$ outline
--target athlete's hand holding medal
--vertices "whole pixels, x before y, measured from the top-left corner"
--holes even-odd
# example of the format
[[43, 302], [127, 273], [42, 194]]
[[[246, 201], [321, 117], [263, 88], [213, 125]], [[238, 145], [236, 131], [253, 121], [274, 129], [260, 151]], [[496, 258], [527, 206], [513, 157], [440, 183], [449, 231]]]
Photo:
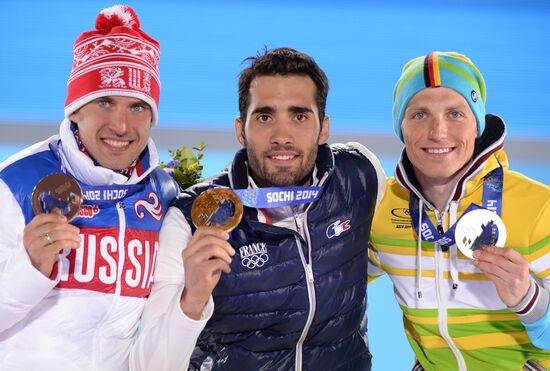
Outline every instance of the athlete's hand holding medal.
[[[242, 215], [242, 204], [237, 205], [238, 198], [230, 196], [232, 190], [213, 189], [202, 193], [195, 201], [193, 205], [193, 220], [197, 229], [182, 252], [185, 277], [185, 287], [180, 300], [181, 308], [186, 315], [194, 319], [199, 319], [211, 293], [219, 280], [222, 272], [230, 272], [231, 257], [236, 253], [228, 242], [229, 236], [228, 232], [238, 224]], [[164, 169], [175, 179], [182, 191], [198, 182], [202, 175], [202, 167], [200, 163], [206, 146], [202, 141], [199, 146], [192, 148], [196, 153], [185, 147], [168, 151], [173, 159], [165, 164], [159, 165]]]
[[[228, 241], [230, 232], [237, 227], [243, 216], [243, 205], [252, 208], [269, 208], [313, 202], [321, 196], [322, 187], [283, 187], [248, 189], [233, 189], [217, 186], [209, 189], [201, 193], [195, 200], [192, 206], [191, 213], [193, 223], [197, 229], [182, 252], [185, 276], [185, 286], [180, 301], [181, 308], [186, 315], [193, 319], [200, 319], [204, 308], [208, 301], [223, 272], [227, 273], [231, 272], [231, 261], [236, 252]], [[182, 190], [193, 184], [181, 184], [181, 179], [192, 179], [194, 184], [201, 175], [196, 169], [202, 169], [199, 162], [202, 157], [203, 142], [200, 147], [194, 148], [198, 153], [197, 157], [189, 150], [185, 148], [170, 152], [174, 159], [165, 165], [161, 165], [178, 179], [177, 174], [180, 173], [178, 184]], [[191, 173], [195, 175], [190, 177]]]
[[[458, 221], [455, 233], [457, 246], [468, 257], [474, 259], [474, 263], [495, 285], [498, 294], [503, 303], [510, 307], [516, 306], [527, 295], [531, 283], [528, 262], [521, 254], [513, 249], [505, 247], [507, 236], [505, 224], [501, 218], [502, 210], [502, 193], [503, 181], [502, 168], [499, 167], [486, 177], [484, 184], [483, 204], [486, 208], [474, 210], [466, 214]], [[489, 205], [493, 207], [489, 211]]]
[[[485, 177], [483, 193], [483, 207], [471, 204], [459, 219], [445, 234], [435, 237], [425, 239], [444, 245], [451, 245], [455, 243], [463, 255], [474, 260], [475, 266], [485, 274], [495, 285], [497, 292], [503, 303], [510, 307], [517, 306], [526, 295], [530, 286], [530, 276], [528, 263], [524, 257], [515, 250], [505, 247], [507, 236], [505, 224], [500, 216], [502, 212], [502, 193], [503, 177], [502, 168], [498, 167]], [[416, 230], [418, 231], [418, 201], [411, 199], [411, 213]], [[437, 236], [438, 234], [428, 218], [424, 215], [423, 220], [430, 231], [429, 235]]]
[[474, 259], [474, 252], [479, 250], [487, 246], [493, 246], [504, 247], [507, 235], [504, 223], [500, 217], [495, 213], [489, 210], [482, 208], [478, 208], [465, 213], [459, 220], [456, 225], [455, 234], [455, 240], [458, 248], [467, 258]]
[[192, 216], [193, 222], [197, 228], [182, 254], [185, 276], [185, 287], [180, 302], [182, 309], [190, 318], [199, 319], [201, 314], [221, 276], [222, 272], [228, 273], [231, 271], [230, 264], [235, 251], [229, 243], [229, 232], [239, 224], [243, 213], [243, 205], [235, 193], [229, 189], [223, 188], [212, 188], [201, 193], [195, 200], [192, 206]]
[[53, 268], [60, 251], [66, 248], [75, 249], [80, 246], [79, 229], [68, 222], [78, 214], [83, 198], [81, 188], [75, 180], [68, 175], [58, 173], [45, 176], [35, 187], [32, 194], [32, 205], [35, 216], [25, 228], [23, 234], [23, 242], [31, 261], [35, 268], [48, 277], [52, 274]]
[[321, 196], [322, 187], [279, 187], [248, 189], [236, 189], [232, 190], [224, 187], [215, 187], [202, 192], [193, 203], [191, 211], [193, 223], [198, 228], [182, 253], [185, 273], [185, 288], [182, 295], [181, 304], [183, 311], [192, 318], [199, 319], [203, 309], [209, 299], [211, 293], [221, 277], [221, 272], [229, 273], [231, 269], [231, 261], [235, 251], [228, 242], [230, 231], [237, 227], [243, 215], [243, 205], [252, 208], [269, 208], [313, 202]]
[[457, 246], [464, 255], [474, 260], [474, 264], [494, 283], [498, 294], [501, 299], [507, 306], [512, 307], [520, 303], [527, 293], [530, 285], [530, 276], [528, 263], [522, 255], [513, 249], [504, 247], [506, 242], [506, 229], [504, 223], [497, 213], [484, 209], [476, 209], [467, 213], [458, 221], [455, 233]]
[[520, 303], [528, 292], [530, 285], [530, 274], [527, 260], [518, 252], [513, 249], [504, 247], [506, 242], [506, 228], [501, 218], [493, 212], [485, 209], [479, 209], [469, 212], [460, 219], [456, 229], [457, 245], [463, 254], [474, 260], [474, 264], [494, 283], [498, 294], [505, 305], [513, 307]]

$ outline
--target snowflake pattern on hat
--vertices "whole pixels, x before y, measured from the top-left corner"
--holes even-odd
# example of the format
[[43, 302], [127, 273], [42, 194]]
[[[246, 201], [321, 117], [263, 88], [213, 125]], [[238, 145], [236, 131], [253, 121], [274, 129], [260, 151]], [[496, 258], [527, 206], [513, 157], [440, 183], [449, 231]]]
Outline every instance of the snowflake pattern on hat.
[[68, 94], [65, 106], [65, 114], [67, 118], [74, 112], [91, 101], [100, 97], [116, 95], [135, 97], [141, 99], [151, 107], [152, 115], [152, 126], [156, 125], [158, 118], [158, 106], [160, 95], [160, 77], [158, 69], [160, 58], [160, 50], [159, 43], [140, 29], [140, 21], [132, 8], [122, 5], [117, 5], [100, 11], [95, 23], [96, 30], [82, 33], [75, 43], [74, 48], [74, 56], [72, 72], [68, 81]]

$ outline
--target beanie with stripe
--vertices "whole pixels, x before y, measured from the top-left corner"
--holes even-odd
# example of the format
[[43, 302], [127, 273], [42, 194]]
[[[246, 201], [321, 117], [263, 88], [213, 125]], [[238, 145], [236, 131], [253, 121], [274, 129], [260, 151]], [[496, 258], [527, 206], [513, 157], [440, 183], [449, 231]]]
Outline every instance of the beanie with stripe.
[[486, 91], [484, 79], [479, 71], [468, 58], [461, 54], [453, 52], [432, 52], [427, 55], [416, 58], [408, 62], [403, 68], [401, 76], [396, 85], [394, 91], [393, 116], [395, 132], [399, 139], [404, 142], [401, 126], [404, 114], [410, 100], [420, 91], [427, 88], [446, 87], [454, 90], [463, 96], [469, 105], [475, 116], [477, 122], [478, 138], [482, 133], [485, 127], [485, 107]]

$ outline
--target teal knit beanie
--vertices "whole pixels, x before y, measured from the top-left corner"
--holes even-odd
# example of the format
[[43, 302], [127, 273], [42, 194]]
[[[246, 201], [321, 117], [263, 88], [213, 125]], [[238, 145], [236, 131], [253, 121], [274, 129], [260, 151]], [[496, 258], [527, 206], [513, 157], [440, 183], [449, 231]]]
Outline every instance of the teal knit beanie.
[[485, 107], [486, 91], [484, 79], [479, 71], [468, 58], [463, 55], [453, 52], [432, 52], [427, 55], [413, 59], [404, 66], [401, 76], [394, 89], [393, 119], [395, 132], [400, 140], [404, 142], [401, 127], [404, 113], [412, 97], [425, 88], [442, 87], [450, 88], [461, 94], [468, 103], [476, 118], [479, 138], [485, 127]]

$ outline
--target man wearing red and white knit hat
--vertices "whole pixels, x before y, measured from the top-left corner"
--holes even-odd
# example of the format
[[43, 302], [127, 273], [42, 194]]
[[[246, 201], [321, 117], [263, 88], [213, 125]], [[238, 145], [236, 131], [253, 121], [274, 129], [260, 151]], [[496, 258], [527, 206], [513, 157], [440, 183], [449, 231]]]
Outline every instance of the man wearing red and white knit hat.
[[158, 42], [141, 30], [138, 18], [130, 7], [118, 5], [101, 11], [96, 20], [96, 29], [81, 34], [74, 45], [74, 60], [68, 86], [65, 114], [59, 133], [14, 155], [0, 165], [0, 195], [3, 205], [0, 223], [0, 370], [127, 370], [129, 353], [146, 298], [150, 292], [157, 252], [160, 226], [169, 203], [177, 192], [176, 183], [158, 166], [159, 160], [155, 145], [150, 138], [150, 129], [157, 124], [160, 83], [158, 68], [160, 50]]

